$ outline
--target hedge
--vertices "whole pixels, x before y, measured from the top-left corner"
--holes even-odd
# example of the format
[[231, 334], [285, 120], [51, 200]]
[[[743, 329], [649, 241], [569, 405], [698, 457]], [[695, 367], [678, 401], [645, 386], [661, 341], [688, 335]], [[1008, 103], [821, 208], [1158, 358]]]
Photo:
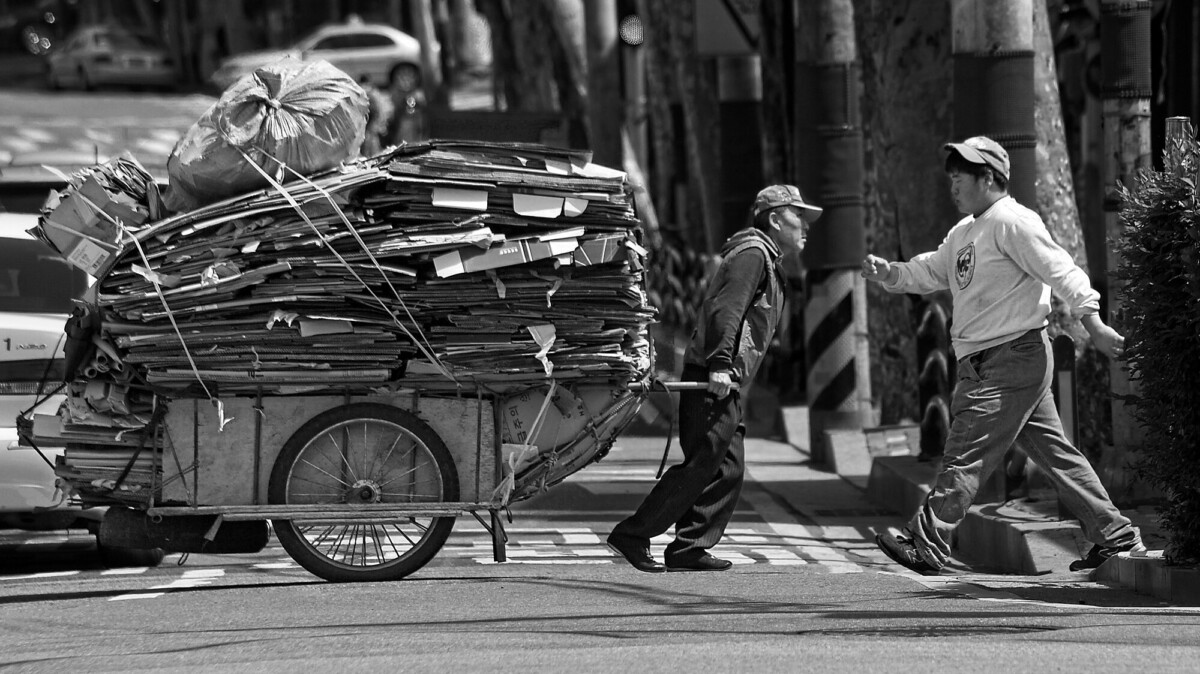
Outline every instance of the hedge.
[[1134, 392], [1128, 399], [1133, 417], [1144, 430], [1140, 457], [1134, 465], [1137, 475], [1163, 490], [1167, 498], [1159, 508], [1160, 524], [1168, 539], [1165, 555], [1171, 564], [1192, 565], [1200, 562], [1200, 213], [1197, 198], [1197, 170], [1200, 166], [1200, 146], [1191, 134], [1171, 140], [1165, 154], [1164, 171], [1143, 170], [1138, 173], [1131, 190], [1121, 186], [1123, 236], [1115, 244], [1121, 259], [1116, 276], [1123, 282], [1121, 315], [1117, 327], [1126, 335], [1126, 356]]

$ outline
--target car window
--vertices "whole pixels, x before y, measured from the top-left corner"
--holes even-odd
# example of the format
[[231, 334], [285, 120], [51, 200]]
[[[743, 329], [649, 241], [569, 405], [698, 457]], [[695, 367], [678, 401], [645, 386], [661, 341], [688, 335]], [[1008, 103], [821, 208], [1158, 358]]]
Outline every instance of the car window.
[[352, 39], [354, 48], [390, 47], [394, 45], [393, 41], [385, 35], [374, 33], [358, 33], [346, 36]]
[[349, 35], [333, 35], [322, 39], [313, 46], [313, 50], [333, 50], [353, 48], [355, 47], [352, 40], [353, 36]]
[[155, 46], [153, 42], [148, 38], [140, 35], [122, 32], [112, 32], [97, 35], [97, 45], [103, 49], [141, 49]]
[[[47, 200], [53, 187], [48, 184], [40, 183], [33, 184], [11, 183], [4, 181], [0, 181], [0, 213], [21, 213], [34, 214], [38, 213]], [[6, 239], [0, 239], [1, 245]]]
[[72, 267], [40, 241], [20, 239], [0, 239], [0, 312], [69, 314], [73, 308], [72, 299], [81, 295], [87, 288], [87, 275]]

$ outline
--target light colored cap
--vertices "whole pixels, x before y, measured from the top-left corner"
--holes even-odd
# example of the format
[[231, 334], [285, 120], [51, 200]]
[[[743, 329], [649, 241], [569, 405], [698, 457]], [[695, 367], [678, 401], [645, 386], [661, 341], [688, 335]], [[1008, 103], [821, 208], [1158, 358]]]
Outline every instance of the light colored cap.
[[985, 136], [975, 136], [958, 143], [948, 143], [943, 146], [943, 150], [957, 152], [962, 158], [971, 163], [985, 165], [997, 171], [1006, 181], [1010, 179], [1010, 162], [1008, 153], [1002, 146], [995, 141]]

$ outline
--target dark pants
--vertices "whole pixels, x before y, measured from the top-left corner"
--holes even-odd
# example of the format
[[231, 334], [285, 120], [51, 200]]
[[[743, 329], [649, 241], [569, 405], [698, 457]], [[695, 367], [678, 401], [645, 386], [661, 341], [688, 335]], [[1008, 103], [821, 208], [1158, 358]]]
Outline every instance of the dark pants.
[[[744, 430], [740, 395], [737, 390], [720, 400], [702, 390], [681, 392], [679, 402], [679, 438], [685, 461], [667, 470], [633, 515], [619, 523], [612, 532], [613, 536], [647, 541], [675, 525], [675, 539], [667, 546], [664, 557], [668, 561], [693, 559], [718, 543], [731, 518], [739, 497], [744, 475]], [[684, 381], [708, 381], [705, 369], [688, 366], [683, 375]]]

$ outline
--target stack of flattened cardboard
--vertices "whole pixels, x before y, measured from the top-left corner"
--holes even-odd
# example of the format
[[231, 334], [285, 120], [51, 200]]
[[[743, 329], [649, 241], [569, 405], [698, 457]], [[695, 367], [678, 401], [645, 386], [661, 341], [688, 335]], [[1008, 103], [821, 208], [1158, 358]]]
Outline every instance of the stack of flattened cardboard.
[[555, 378], [599, 377], [623, 381], [639, 378], [648, 368], [646, 326], [655, 316], [644, 293], [639, 227], [624, 174], [590, 164], [586, 154], [537, 146], [436, 142], [408, 147], [319, 176], [213, 205], [144, 227], [100, 280], [98, 301], [105, 313], [104, 330], [127, 362], [144, 370], [147, 383], [168, 391], [212, 384], [227, 392], [302, 386], [404, 383], [427, 388], [508, 387]]
[[102, 339], [115, 347], [125, 377], [164, 397], [248, 395], [409, 387], [426, 391], [503, 393], [545, 383], [549, 379], [625, 384], [650, 373], [648, 330], [656, 311], [647, 303], [639, 223], [625, 174], [592, 164], [587, 153], [533, 145], [434, 141], [411, 146], [133, 228], [118, 223], [117, 250], [90, 269], [98, 278], [95, 302], [102, 315]]

